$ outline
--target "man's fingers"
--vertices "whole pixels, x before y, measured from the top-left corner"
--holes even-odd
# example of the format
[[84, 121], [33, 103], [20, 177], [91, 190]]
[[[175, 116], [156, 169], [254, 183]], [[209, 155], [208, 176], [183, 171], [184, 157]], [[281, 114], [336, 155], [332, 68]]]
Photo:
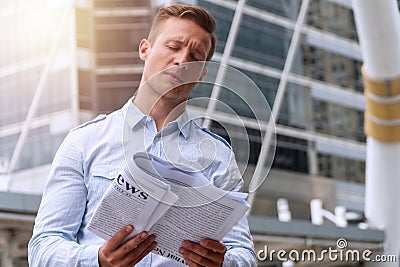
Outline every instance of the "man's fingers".
[[146, 232], [142, 232], [136, 235], [125, 243], [121, 244], [122, 241], [132, 232], [133, 228], [132, 226], [127, 226], [122, 229], [117, 233], [106, 243], [104, 247], [100, 248], [99, 253], [99, 263], [103, 266], [131, 266], [137, 263], [152, 250], [157, 244], [155, 241], [155, 235], [150, 235]]
[[132, 225], [128, 225], [124, 227], [113, 236], [105, 245], [105, 249], [112, 251], [115, 250], [119, 247], [121, 243], [133, 230], [134, 229]]
[[202, 267], [200, 265], [188, 259], [185, 259], [186, 264], [191, 267]]
[[179, 249], [179, 253], [181, 253], [184, 258], [186, 262], [191, 262], [197, 264], [197, 265], [192, 264], [191, 266], [198, 266], [196, 265], [205, 266], [217, 266], [220, 264], [216, 264], [213, 260], [211, 260], [207, 257], [205, 257], [196, 253], [194, 250], [184, 249], [186, 248], [181, 248]]
[[155, 235], [150, 235], [150, 236], [145, 232], [141, 232], [143, 233], [140, 233], [130, 240], [123, 245], [122, 244], [121, 248], [125, 253], [125, 254], [130, 252], [130, 251], [134, 252], [133, 254], [137, 253], [136, 254], [136, 256], [140, 254], [155, 241]]
[[[223, 262], [226, 249], [225, 245], [223, 244], [223, 248], [220, 247], [219, 241], [211, 240], [207, 240], [206, 245], [211, 248], [207, 248], [199, 244], [186, 240], [182, 244], [181, 253], [185, 258], [185, 260], [188, 259], [200, 265], [204, 265], [208, 266], [208, 264], [212, 263], [218, 265]], [[216, 251], [212, 248], [215, 248], [223, 252]]]
[[210, 253], [212, 253], [212, 251], [210, 251], [206, 248], [205, 248], [198, 244], [190, 241], [185, 241], [182, 243], [182, 247], [187, 250], [195, 252], [195, 253], [200, 255], [204, 257], [210, 257]]
[[209, 239], [201, 240], [199, 244], [186, 240], [182, 243], [182, 247], [179, 252], [183, 255], [186, 261], [188, 260], [194, 263], [199, 265], [212, 266], [214, 265], [219, 266], [223, 261], [226, 250], [226, 246], [221, 242], [214, 240]]
[[133, 260], [129, 266], [132, 266], [137, 264], [138, 263], [148, 254], [157, 246], [157, 242], [154, 241], [154, 238], [153, 240], [144, 250], [140, 255]]
[[155, 241], [155, 236], [153, 235], [148, 236], [144, 231], [143, 233], [139, 234], [121, 246], [122, 253], [123, 257], [121, 258], [123, 263], [129, 266], [135, 265], [137, 263], [153, 249], [157, 244]]
[[200, 245], [208, 249], [210, 249], [216, 252], [223, 253], [227, 252], [226, 251], [226, 246], [222, 242], [210, 239], [204, 239], [200, 241]]
[[150, 236], [145, 232], [141, 232], [132, 238], [122, 245], [121, 246], [120, 250], [121, 248], [124, 252], [124, 254], [128, 253], [133, 249], [137, 247]]

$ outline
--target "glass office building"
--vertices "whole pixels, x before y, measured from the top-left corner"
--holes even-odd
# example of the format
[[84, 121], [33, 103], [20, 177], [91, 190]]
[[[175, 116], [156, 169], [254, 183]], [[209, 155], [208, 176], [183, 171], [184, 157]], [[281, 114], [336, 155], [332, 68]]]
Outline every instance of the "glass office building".
[[[217, 18], [217, 49], [212, 61], [224, 63], [250, 78], [258, 87], [250, 87], [229, 73], [220, 79], [227, 84], [244, 85], [240, 92], [250, 98], [254, 91], [259, 89], [271, 108], [280, 103], [279, 113], [274, 114], [276, 135], [271, 136], [276, 149], [269, 149], [269, 158], [260, 158], [268, 119], [256, 125], [249, 104], [257, 111], [259, 102], [246, 103], [223, 88], [219, 94], [212, 94], [217, 88], [209, 84], [202, 84], [191, 94], [191, 99], [214, 96], [231, 107], [240, 120], [218, 108], [210, 109], [210, 102], [190, 105], [188, 109], [196, 114], [214, 113], [217, 119], [209, 124], [209, 128], [233, 144], [239, 166], [243, 170], [247, 188], [253, 177], [258, 160], [273, 165], [266, 180], [256, 192], [250, 216], [250, 224], [257, 251], [268, 243], [271, 249], [312, 247], [318, 249], [334, 244], [339, 234], [362, 247], [379, 248], [383, 241], [383, 232], [371, 230], [362, 233], [356, 223], [363, 220], [365, 169], [365, 136], [363, 132], [363, 115], [365, 107], [360, 69], [362, 60], [350, 0], [313, 0], [309, 2], [292, 61], [287, 60], [302, 2], [298, 0], [180, 0], [167, 3], [187, 3], [203, 6]], [[40, 194], [54, 153], [70, 127], [102, 113], [108, 113], [121, 107], [134, 92], [139, 84], [142, 65], [137, 52], [139, 41], [146, 36], [156, 8], [168, 1], [116, 0], [76, 0], [74, 8], [68, 0], [32, 0], [28, 1], [1, 1], [0, 6], [0, 26], [3, 37], [0, 65], [1, 114], [0, 118], [0, 186], [14, 193], [0, 196], [0, 200], [20, 199], [16, 193]], [[0, 232], [5, 233], [0, 241], [1, 266], [26, 266], [26, 252], [23, 248], [29, 238], [38, 197], [23, 196], [23, 201], [12, 209], [9, 204], [0, 202]], [[353, 223], [340, 230], [326, 219], [321, 229], [311, 224], [311, 199], [322, 199], [324, 209], [333, 212], [336, 206], [343, 206], [353, 213]], [[277, 203], [286, 203], [293, 219], [289, 222], [280, 222]], [[260, 261], [260, 266], [284, 266], [280, 261]], [[19, 237], [15, 244], [5, 245], [14, 234]], [[218, 79], [218, 69], [213, 67], [210, 75]], [[33, 206], [22, 204], [31, 199]], [[269, 168], [265, 165], [262, 170], [266, 173]], [[288, 63], [292, 67], [286, 74]]]
[[[218, 42], [216, 54], [213, 59], [218, 62], [224, 62], [249, 76], [257, 85], [274, 111], [276, 126], [276, 148], [271, 170], [266, 180], [257, 191], [250, 217], [257, 252], [266, 244], [272, 249], [307, 248], [323, 249], [336, 241], [341, 235], [335, 236], [336, 228], [321, 230], [333, 234], [329, 236], [316, 234], [320, 229], [312, 227], [310, 202], [314, 199], [321, 199], [324, 209], [334, 213], [335, 207], [342, 206], [353, 216], [346, 228], [349, 240], [360, 241], [365, 232], [359, 233], [358, 223], [364, 220], [365, 146], [366, 138], [363, 132], [364, 111], [365, 107], [361, 74], [361, 54], [350, 1], [319, 0], [309, 2], [298, 39], [293, 38], [303, 1], [268, 1], [263, 0], [231, 1], [198, 0], [178, 2], [200, 5], [208, 9], [217, 19], [217, 32]], [[265, 127], [260, 131], [248, 124], [246, 128], [250, 142], [251, 157], [242, 159], [240, 149], [236, 154], [238, 162], [248, 166], [244, 175], [246, 181], [253, 179], [258, 160], [268, 163], [260, 154]], [[236, 124], [229, 118], [220, 117], [219, 123], [211, 123], [210, 128], [230, 141], [234, 139], [227, 131], [221, 130], [220, 124]], [[359, 247], [368, 246], [377, 249], [383, 237], [371, 230], [374, 237]], [[290, 226], [281, 221], [281, 209], [290, 211]], [[284, 262], [260, 262], [260, 266], [282, 266]], [[219, 100], [229, 105], [232, 101], [226, 94], [220, 93]], [[296, 47], [293, 58], [289, 59], [290, 46]], [[335, 226], [330, 220], [325, 220], [324, 227]], [[248, 120], [248, 115], [239, 113], [244, 121]], [[240, 110], [238, 102], [234, 102], [235, 110]], [[196, 91], [194, 97], [202, 96], [202, 92]], [[299, 227], [299, 232], [291, 231], [292, 227]], [[274, 105], [281, 105], [280, 109], [274, 109]], [[330, 263], [320, 261], [319, 266]], [[297, 266], [292, 262], [286, 266]], [[309, 241], [312, 246], [305, 245]], [[213, 95], [207, 92], [205, 96]], [[254, 93], [249, 89], [248, 94]]]
[[[310, 1], [293, 60], [291, 70], [287, 77], [287, 84], [280, 111], [275, 115], [277, 139], [276, 144], [276, 151], [269, 180], [263, 185], [268, 192], [268, 184], [276, 179], [276, 186], [287, 190], [286, 197], [294, 196], [299, 204], [297, 180], [294, 176], [299, 175], [299, 183], [306, 181], [313, 183], [329, 181], [336, 188], [348, 184], [357, 187], [361, 197], [364, 180], [365, 156], [365, 136], [362, 129], [364, 104], [360, 71], [361, 57], [350, 3], [345, 1]], [[244, 73], [256, 83], [268, 101], [272, 109], [280, 82], [298, 14], [301, 1], [247, 1], [240, 12], [242, 16], [240, 23], [235, 29], [231, 23], [238, 3], [234, 1], [200, 1], [182, 1], [197, 4], [210, 10], [217, 19], [217, 31], [218, 41], [217, 52], [214, 59], [219, 62], [224, 54], [229, 34], [236, 30], [237, 36], [229, 55], [228, 64]], [[252, 147], [255, 153], [261, 146], [261, 138], [253, 138]], [[294, 177], [289, 187], [279, 173], [282, 172]], [[266, 215], [273, 215], [268, 209], [257, 209], [257, 200], [254, 212]], [[327, 199], [327, 205], [336, 205], [345, 199], [335, 198], [334, 203]], [[319, 196], [309, 194], [302, 200], [307, 207], [310, 198]], [[361, 212], [362, 201], [350, 204]], [[310, 215], [300, 211], [297, 218], [305, 219]], [[257, 158], [251, 157], [249, 163], [254, 166], [257, 162]], [[279, 196], [272, 192], [270, 201]], [[224, 100], [222, 94], [221, 100], [229, 103], [230, 99]]]
[[49, 166], [59, 145], [70, 128], [77, 124], [78, 116], [78, 91], [76, 75], [75, 49], [75, 24], [71, 15], [73, 5], [67, 1], [31, 0], [33, 1], [0, 1], [0, 28], [1, 34], [0, 57], [0, 191], [0, 266], [27, 266], [26, 254], [28, 237], [31, 236], [34, 213], [39, 200], [25, 194], [33, 194], [40, 196], [49, 171]]
[[0, 119], [0, 170], [2, 177], [0, 184], [6, 187], [3, 175], [34, 168], [50, 163], [57, 148], [67, 132], [77, 122], [77, 87], [75, 71], [76, 67], [74, 57], [76, 52], [75, 43], [74, 23], [67, 9], [67, 1], [3, 1], [0, 5], [0, 24], [2, 35], [0, 54], [0, 88], [1, 92]]

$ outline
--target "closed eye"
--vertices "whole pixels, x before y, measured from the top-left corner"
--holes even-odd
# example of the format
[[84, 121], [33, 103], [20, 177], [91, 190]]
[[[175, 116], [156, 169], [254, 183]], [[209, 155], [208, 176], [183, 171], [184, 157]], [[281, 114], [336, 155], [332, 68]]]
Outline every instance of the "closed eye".
[[173, 46], [167, 46], [167, 48], [173, 50], [174, 51], [178, 51], [179, 49], [179, 47]]

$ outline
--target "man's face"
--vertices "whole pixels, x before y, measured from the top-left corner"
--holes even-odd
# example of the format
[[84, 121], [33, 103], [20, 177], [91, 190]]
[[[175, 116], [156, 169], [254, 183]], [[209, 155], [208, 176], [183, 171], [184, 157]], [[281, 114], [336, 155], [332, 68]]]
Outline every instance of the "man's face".
[[200, 81], [206, 73], [204, 69], [204, 64], [211, 47], [211, 39], [210, 34], [192, 21], [187, 19], [176, 18], [172, 17], [163, 22], [158, 28], [154, 40], [144, 40], [140, 43], [139, 52], [141, 59], [145, 61], [142, 82], [146, 82], [152, 94], [180, 101], [184, 101], [188, 96], [195, 85], [194, 81]]

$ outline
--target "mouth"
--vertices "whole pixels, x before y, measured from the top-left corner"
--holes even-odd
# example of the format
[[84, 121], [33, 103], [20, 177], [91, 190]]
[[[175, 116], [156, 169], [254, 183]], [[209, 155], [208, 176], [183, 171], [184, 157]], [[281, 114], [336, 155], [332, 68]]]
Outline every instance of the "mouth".
[[180, 75], [176, 73], [172, 72], [165, 72], [165, 74], [169, 76], [174, 80], [175, 80], [175, 82], [183, 84], [184, 82], [180, 77]]

